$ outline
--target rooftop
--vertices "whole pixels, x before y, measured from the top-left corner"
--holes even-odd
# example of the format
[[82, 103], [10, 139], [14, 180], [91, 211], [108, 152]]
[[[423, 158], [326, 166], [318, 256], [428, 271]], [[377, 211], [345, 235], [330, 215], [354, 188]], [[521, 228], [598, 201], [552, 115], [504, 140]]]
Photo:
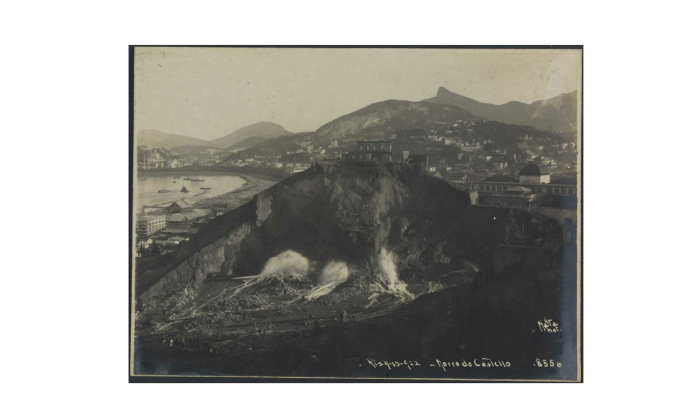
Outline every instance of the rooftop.
[[484, 179], [482, 180], [484, 181], [497, 182], [515, 182], [516, 180], [510, 176], [506, 176], [502, 174], [497, 174]]
[[530, 193], [533, 191], [531, 189], [520, 186], [516, 186], [505, 190], [505, 192], [516, 193], [520, 193], [525, 194]]
[[523, 168], [519, 173], [519, 175], [524, 176], [535, 176], [550, 175], [550, 172], [545, 167], [541, 167], [536, 164], [529, 164]]

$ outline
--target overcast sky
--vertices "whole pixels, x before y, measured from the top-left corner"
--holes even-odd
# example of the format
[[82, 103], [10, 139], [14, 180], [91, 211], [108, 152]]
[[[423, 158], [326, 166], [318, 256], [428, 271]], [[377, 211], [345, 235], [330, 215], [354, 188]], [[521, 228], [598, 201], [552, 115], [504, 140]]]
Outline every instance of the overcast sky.
[[418, 101], [435, 96], [440, 85], [453, 92], [487, 103], [502, 104], [513, 100], [529, 103], [579, 89], [581, 80], [581, 50], [482, 50], [448, 49], [290, 49], [214, 48], [137, 48], [135, 58], [135, 130], [151, 129], [209, 140], [224, 136], [242, 127], [261, 121], [270, 121], [281, 125], [291, 132], [313, 131], [329, 121], [376, 102], [392, 99]]

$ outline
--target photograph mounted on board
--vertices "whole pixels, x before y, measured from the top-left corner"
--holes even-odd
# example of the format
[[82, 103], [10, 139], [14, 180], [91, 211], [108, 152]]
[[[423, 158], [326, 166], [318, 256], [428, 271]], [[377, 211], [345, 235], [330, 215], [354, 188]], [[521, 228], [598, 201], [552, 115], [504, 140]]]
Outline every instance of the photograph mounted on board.
[[182, 47], [130, 46], [131, 182], [130, 382], [167, 382], [206, 378], [218, 381], [484, 381], [581, 382], [581, 221], [582, 47], [357, 47]]

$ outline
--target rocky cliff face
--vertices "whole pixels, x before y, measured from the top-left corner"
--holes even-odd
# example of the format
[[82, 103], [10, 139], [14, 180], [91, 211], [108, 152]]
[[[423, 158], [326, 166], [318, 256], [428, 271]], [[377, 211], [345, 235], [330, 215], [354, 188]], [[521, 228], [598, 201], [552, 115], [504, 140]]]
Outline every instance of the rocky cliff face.
[[[377, 258], [383, 249], [392, 254], [392, 262], [400, 280], [410, 283], [444, 279], [458, 272], [484, 268], [492, 257], [492, 249], [505, 241], [504, 228], [510, 217], [508, 210], [471, 207], [468, 194], [452, 188], [448, 183], [431, 177], [422, 170], [405, 165], [358, 165], [346, 163], [340, 166], [313, 165], [309, 170], [295, 175], [260, 193], [244, 206], [214, 220], [201, 230], [192, 242], [175, 253], [157, 261], [171, 265], [170, 272], [141, 294], [140, 298], [145, 305], [172, 297], [175, 304], [189, 302], [190, 293], [199, 289], [206, 277], [248, 276], [260, 274], [269, 259], [289, 250], [301, 254], [315, 265], [322, 266], [334, 260], [346, 263], [352, 271], [359, 271], [366, 275], [378, 268]], [[527, 224], [527, 214], [522, 220]]]

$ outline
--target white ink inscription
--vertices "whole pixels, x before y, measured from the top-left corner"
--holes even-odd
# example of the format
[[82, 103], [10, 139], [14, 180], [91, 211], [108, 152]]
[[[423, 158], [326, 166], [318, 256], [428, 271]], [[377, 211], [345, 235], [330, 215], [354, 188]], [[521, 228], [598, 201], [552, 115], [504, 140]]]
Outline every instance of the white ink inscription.
[[[498, 360], [491, 360], [493, 359], [483, 357], [479, 359], [477, 358], [472, 361], [467, 362], [463, 359], [461, 363], [458, 361], [450, 362], [446, 362], [436, 359], [436, 365], [441, 368], [445, 371], [447, 371], [447, 368], [482, 368], [507, 368], [511, 366], [510, 362], [497, 359]], [[435, 366], [432, 363], [431, 366]]]
[[555, 367], [559, 368], [563, 367], [561, 362], [557, 362], [557, 364], [553, 359], [545, 360], [547, 359], [541, 360], [537, 358], [536, 357], [534, 366], [539, 367]]
[[412, 361], [404, 360], [403, 362], [395, 361], [378, 361], [374, 359], [368, 358], [367, 357], [367, 361], [370, 366], [376, 369], [379, 367], [385, 367], [391, 370], [394, 368], [402, 368], [400, 367], [406, 368], [411, 371], [415, 367], [420, 367], [420, 364], [416, 361], [410, 360]]
[[540, 332], [552, 333], [556, 333], [561, 331], [561, 330], [558, 324], [551, 319], [544, 318], [543, 321], [537, 321]]

